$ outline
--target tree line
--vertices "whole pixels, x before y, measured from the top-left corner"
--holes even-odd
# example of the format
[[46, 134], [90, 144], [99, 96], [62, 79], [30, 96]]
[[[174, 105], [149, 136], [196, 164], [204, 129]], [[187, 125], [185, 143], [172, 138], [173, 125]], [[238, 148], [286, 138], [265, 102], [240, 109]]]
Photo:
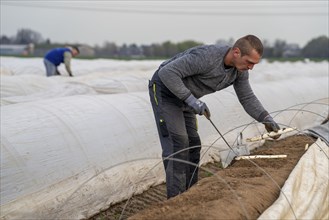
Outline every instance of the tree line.
[[[167, 58], [194, 46], [202, 45], [204, 43], [191, 40], [175, 43], [170, 41], [166, 41], [162, 43], [155, 43], [148, 45], [126, 44], [119, 46], [112, 42], [106, 42], [101, 46], [75, 45], [82, 49], [81, 57], [104, 58], [111, 58], [128, 59], [135, 58], [148, 59]], [[266, 39], [264, 42], [264, 58], [310, 58], [329, 59], [329, 38], [326, 36], [320, 36], [310, 40], [304, 47], [300, 48], [298, 44], [288, 43], [284, 40], [276, 40], [272, 46]], [[9, 37], [5, 35], [0, 36], [0, 45], [9, 44], [34, 44], [34, 52], [30, 56], [42, 56], [49, 50], [53, 48], [67, 46], [65, 43], [54, 43], [49, 39], [44, 39], [40, 33], [29, 29], [19, 29], [16, 35], [17, 36]], [[215, 44], [227, 44], [231, 45], [235, 42], [233, 38], [226, 40], [221, 39], [215, 42]]]

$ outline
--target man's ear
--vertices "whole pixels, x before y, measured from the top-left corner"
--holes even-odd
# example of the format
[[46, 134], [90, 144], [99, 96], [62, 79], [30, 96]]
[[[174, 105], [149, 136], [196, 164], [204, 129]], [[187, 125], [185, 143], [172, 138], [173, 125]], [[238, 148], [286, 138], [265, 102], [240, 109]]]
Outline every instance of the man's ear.
[[231, 50], [233, 50], [233, 54], [235, 58], [237, 58], [241, 56], [241, 52], [239, 48], [235, 47]]

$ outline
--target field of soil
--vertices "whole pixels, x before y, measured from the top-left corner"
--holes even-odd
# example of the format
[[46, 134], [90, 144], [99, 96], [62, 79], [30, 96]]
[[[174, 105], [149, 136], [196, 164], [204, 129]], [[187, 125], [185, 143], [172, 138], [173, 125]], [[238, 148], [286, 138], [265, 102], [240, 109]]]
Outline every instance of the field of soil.
[[306, 144], [311, 145], [315, 140], [309, 136], [297, 135], [280, 140], [272, 141], [266, 141], [262, 147], [254, 150], [251, 154], [262, 155], [277, 155], [284, 154], [288, 157], [279, 159], [261, 159], [233, 161], [229, 167], [225, 169], [221, 169], [219, 163], [209, 164], [202, 167], [200, 172], [198, 185], [197, 184], [184, 193], [168, 200], [166, 198], [165, 184], [163, 184], [152, 188], [143, 194], [132, 197], [129, 201], [125, 201], [115, 205], [104, 211], [88, 219], [90, 220], [123, 219], [171, 219], [193, 219], [197, 220], [204, 219], [256, 219], [278, 198], [281, 188], [300, 158], [304, 153]]

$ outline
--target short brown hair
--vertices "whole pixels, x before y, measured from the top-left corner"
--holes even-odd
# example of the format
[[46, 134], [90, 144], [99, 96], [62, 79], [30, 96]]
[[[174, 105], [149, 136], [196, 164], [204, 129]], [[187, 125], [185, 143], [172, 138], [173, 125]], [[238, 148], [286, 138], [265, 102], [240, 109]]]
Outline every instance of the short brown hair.
[[79, 46], [72, 46], [72, 48], [76, 50], [79, 55], [80, 51], [78, 47]]
[[247, 35], [237, 40], [233, 46], [239, 48], [241, 52], [241, 56], [248, 55], [249, 55], [252, 49], [255, 49], [260, 56], [262, 56], [263, 52], [263, 45], [259, 38], [253, 35]]

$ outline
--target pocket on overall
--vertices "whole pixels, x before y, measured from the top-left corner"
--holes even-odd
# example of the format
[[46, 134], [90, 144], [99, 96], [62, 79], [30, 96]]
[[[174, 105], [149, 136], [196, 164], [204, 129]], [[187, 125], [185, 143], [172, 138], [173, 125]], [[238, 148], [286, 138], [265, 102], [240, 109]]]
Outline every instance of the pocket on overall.
[[166, 124], [166, 122], [162, 119], [160, 119], [159, 122], [160, 132], [163, 137], [168, 137], [169, 135], [168, 130]]

